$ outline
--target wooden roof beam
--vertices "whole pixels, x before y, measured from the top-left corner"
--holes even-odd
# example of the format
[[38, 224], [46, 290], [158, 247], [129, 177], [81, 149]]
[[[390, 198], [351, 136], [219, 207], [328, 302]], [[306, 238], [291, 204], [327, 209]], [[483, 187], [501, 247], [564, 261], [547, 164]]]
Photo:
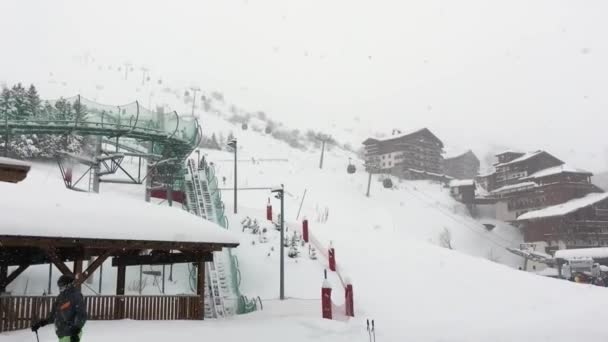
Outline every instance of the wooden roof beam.
[[82, 274], [78, 275], [77, 276], [76, 285], [80, 285], [81, 284], [89, 278], [91, 274], [101, 266], [105, 260], [112, 255], [115, 251], [114, 249], [110, 249], [106, 251], [103, 254], [96, 258], [94, 262], [90, 264], [87, 268]]
[[42, 247], [42, 248], [49, 259], [64, 275], [72, 275], [73, 273], [65, 263], [59, 257], [55, 248], [46, 246], [47, 247]]
[[0, 280], [0, 292], [3, 292], [9, 284], [13, 281], [30, 266], [27, 264], [22, 264], [16, 269], [5, 277], [3, 275]]

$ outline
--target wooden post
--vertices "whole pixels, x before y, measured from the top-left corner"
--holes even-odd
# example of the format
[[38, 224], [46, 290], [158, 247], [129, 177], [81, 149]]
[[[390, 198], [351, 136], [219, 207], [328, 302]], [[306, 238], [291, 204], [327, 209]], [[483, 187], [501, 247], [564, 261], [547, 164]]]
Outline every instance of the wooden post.
[[4, 293], [6, 290], [6, 280], [8, 276], [8, 266], [3, 265], [1, 266], [0, 267], [0, 294]]
[[74, 276], [76, 280], [75, 286], [80, 289], [81, 285], [81, 282], [79, 281], [82, 276], [83, 261], [82, 259], [78, 259], [74, 261], [73, 272]]
[[205, 269], [205, 264], [202, 260], [197, 263], [198, 270], [197, 275], [197, 292], [198, 298], [197, 313], [197, 317], [202, 320], [204, 319], [204, 291]]
[[117, 268], [117, 275], [116, 292], [117, 298], [116, 296], [115, 309], [115, 315], [117, 319], [121, 319], [125, 318], [124, 313], [124, 300], [126, 277], [126, 266], [120, 264]]

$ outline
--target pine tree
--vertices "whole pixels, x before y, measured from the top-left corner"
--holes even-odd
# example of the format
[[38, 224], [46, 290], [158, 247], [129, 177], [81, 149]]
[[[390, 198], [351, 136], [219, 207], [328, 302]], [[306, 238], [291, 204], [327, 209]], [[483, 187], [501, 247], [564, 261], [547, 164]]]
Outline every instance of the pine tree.
[[0, 113], [3, 118], [7, 115], [10, 117], [8, 118], [10, 118], [13, 111], [13, 101], [11, 91], [7, 88], [3, 88], [1, 93], [0, 96]]
[[34, 117], [40, 116], [41, 108], [41, 101], [38, 93], [34, 85], [32, 84], [25, 95], [26, 101], [26, 110], [27, 116]]
[[41, 118], [42, 118], [46, 120], [53, 120], [55, 117], [55, 108], [47, 101], [45, 101], [44, 104], [41, 109]]
[[25, 88], [19, 83], [11, 88], [11, 96], [13, 100], [14, 110], [13, 114], [16, 119], [22, 120], [28, 118], [29, 116], [27, 101], [27, 94]]
[[72, 106], [71, 105], [68, 101], [62, 98], [61, 98], [55, 103], [56, 115], [56, 119], [60, 120], [71, 121], [73, 118]]

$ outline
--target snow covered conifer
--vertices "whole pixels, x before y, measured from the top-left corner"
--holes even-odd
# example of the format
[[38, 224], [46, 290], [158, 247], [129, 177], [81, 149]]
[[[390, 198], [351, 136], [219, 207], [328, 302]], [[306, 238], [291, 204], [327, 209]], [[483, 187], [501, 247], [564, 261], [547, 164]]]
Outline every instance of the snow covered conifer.
[[41, 108], [41, 101], [38, 93], [33, 83], [28, 89], [25, 95], [26, 103], [26, 108], [27, 116], [34, 117], [40, 116]]
[[23, 119], [29, 117], [27, 101], [26, 94], [26, 89], [19, 83], [12, 87], [11, 92], [11, 96], [13, 100], [13, 106], [14, 110], [13, 114], [15, 118]]

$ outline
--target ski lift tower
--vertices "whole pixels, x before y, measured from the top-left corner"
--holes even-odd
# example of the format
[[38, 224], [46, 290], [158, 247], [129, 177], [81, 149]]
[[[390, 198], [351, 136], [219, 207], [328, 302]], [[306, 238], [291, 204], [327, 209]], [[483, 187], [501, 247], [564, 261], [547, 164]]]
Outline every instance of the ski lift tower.
[[366, 196], [370, 198], [370, 192], [371, 184], [372, 174], [378, 171], [378, 166], [379, 166], [377, 162], [370, 161], [365, 164], [365, 168], [369, 174], [368, 179], [367, 191]]

